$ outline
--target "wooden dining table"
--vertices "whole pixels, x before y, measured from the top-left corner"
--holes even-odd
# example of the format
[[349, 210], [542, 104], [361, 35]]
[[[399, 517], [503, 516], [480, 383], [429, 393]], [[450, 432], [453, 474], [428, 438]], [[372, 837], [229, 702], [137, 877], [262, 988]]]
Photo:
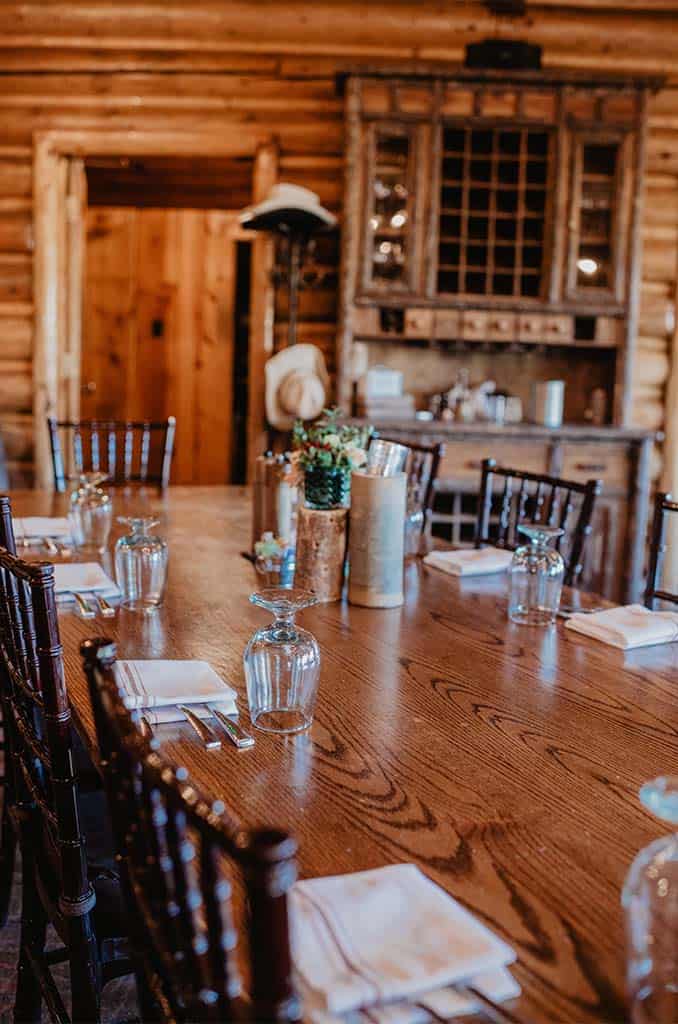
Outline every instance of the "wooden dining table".
[[[183, 765], [207, 798], [219, 798], [244, 825], [278, 824], [297, 835], [301, 877], [349, 872], [400, 862], [413, 862], [514, 948], [518, 960], [512, 969], [523, 990], [511, 1009], [524, 1021], [577, 1024], [625, 1021], [624, 925], [620, 896], [625, 875], [636, 852], [666, 829], [638, 803], [638, 789], [645, 780], [677, 770], [678, 760], [678, 643], [625, 652], [566, 630], [562, 621], [547, 629], [510, 624], [504, 575], [456, 579], [414, 560], [405, 567], [405, 603], [399, 608], [379, 610], [351, 606], [345, 601], [315, 606], [300, 614], [300, 622], [318, 638], [322, 659], [319, 697], [311, 730], [288, 737], [257, 732], [255, 747], [240, 751], [225, 740], [219, 751], [206, 751], [188, 724], [158, 727], [162, 751], [173, 763]], [[95, 749], [93, 721], [79, 653], [81, 640], [96, 635], [113, 638], [121, 657], [206, 659], [237, 691], [242, 724], [249, 727], [242, 657], [246, 641], [269, 614], [247, 602], [259, 580], [243, 554], [250, 546], [250, 494], [241, 487], [175, 487], [163, 496], [115, 493], [117, 513], [152, 509], [169, 544], [169, 585], [163, 608], [147, 617], [120, 608], [113, 619], [86, 620], [67, 608], [58, 614], [74, 717], [86, 741]], [[65, 497], [39, 492], [17, 492], [12, 496], [13, 514], [64, 514]], [[110, 551], [102, 561], [110, 569]]]

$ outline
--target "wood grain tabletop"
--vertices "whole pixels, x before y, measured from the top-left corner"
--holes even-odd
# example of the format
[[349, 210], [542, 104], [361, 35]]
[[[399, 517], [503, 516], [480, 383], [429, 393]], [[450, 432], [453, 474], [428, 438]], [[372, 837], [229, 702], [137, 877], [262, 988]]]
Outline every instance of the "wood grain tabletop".
[[[663, 826], [640, 808], [636, 794], [643, 780], [676, 770], [678, 763], [678, 643], [625, 653], [565, 630], [562, 623], [548, 629], [514, 626], [506, 618], [506, 581], [500, 576], [460, 580], [413, 562], [406, 567], [405, 605], [380, 612], [337, 603], [309, 608], [298, 618], [318, 639], [323, 659], [316, 718], [310, 732], [287, 738], [257, 732], [255, 748], [240, 752], [226, 742], [220, 751], [204, 752], [187, 724], [157, 729], [168, 757], [188, 769], [195, 785], [223, 801], [246, 825], [277, 824], [294, 831], [300, 841], [300, 867], [303, 877], [346, 872], [411, 860], [515, 948], [519, 959], [514, 971], [524, 990], [514, 1009], [524, 1020], [581, 1024], [625, 1021], [623, 924], [619, 893], [630, 862], [640, 847], [662, 834]], [[78, 651], [81, 639], [93, 635], [111, 636], [125, 658], [195, 658], [207, 660], [238, 691], [243, 723], [249, 727], [242, 662], [245, 641], [269, 614], [248, 604], [248, 594], [258, 587], [253, 567], [239, 554], [249, 545], [250, 501], [245, 488], [171, 488], [164, 498], [116, 495], [116, 510], [123, 514], [146, 504], [157, 513], [170, 547], [169, 589], [163, 610], [146, 618], [121, 609], [114, 620], [85, 621], [67, 610], [59, 614], [71, 699], [82, 730], [93, 741], [93, 725]], [[59, 514], [66, 508], [64, 497], [32, 491], [13, 494], [14, 514]]]

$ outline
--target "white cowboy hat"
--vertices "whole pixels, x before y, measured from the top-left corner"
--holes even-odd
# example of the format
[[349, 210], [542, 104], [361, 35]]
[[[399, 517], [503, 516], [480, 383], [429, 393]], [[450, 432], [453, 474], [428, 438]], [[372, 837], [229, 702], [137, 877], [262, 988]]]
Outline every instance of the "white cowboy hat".
[[337, 222], [336, 217], [321, 205], [317, 194], [306, 188], [289, 183], [280, 183], [273, 186], [267, 198], [257, 204], [242, 211], [239, 218], [243, 226], [257, 230], [278, 230], [282, 224], [311, 232], [323, 228], [333, 227]]
[[305, 420], [314, 419], [321, 414], [326, 405], [329, 387], [329, 378], [322, 352], [313, 344], [295, 344], [279, 352], [268, 360], [265, 366], [265, 400], [267, 420], [272, 427], [279, 430], [290, 430], [297, 418]]

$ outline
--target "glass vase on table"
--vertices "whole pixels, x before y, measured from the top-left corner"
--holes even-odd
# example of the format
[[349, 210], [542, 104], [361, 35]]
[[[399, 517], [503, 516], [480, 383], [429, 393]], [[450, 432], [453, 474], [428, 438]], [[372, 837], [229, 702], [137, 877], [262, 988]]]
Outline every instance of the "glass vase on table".
[[678, 776], [659, 777], [641, 787], [639, 797], [644, 807], [657, 817], [674, 827], [672, 834], [656, 840], [640, 851], [633, 862], [623, 887], [622, 902], [626, 916], [627, 948], [627, 986], [630, 1005], [630, 1021], [634, 1024], [667, 1024], [678, 1021]]
[[162, 604], [167, 580], [168, 549], [165, 541], [158, 536], [149, 533], [159, 520], [152, 517], [119, 517], [119, 522], [129, 527], [131, 532], [117, 540], [115, 547], [115, 564], [116, 578], [121, 591], [121, 604], [129, 610], [151, 613]]
[[520, 524], [517, 529], [529, 539], [530, 543], [516, 548], [509, 570], [509, 600], [508, 615], [510, 620], [519, 624], [543, 626], [554, 623], [558, 612], [565, 569], [564, 561], [560, 553], [548, 545], [564, 534], [563, 530], [557, 527], [541, 524]]
[[316, 701], [320, 666], [320, 654], [317, 642], [313, 635], [295, 624], [295, 614], [317, 602], [315, 596], [305, 590], [273, 587], [259, 591], [249, 596], [252, 603], [271, 612], [274, 617], [272, 622], [255, 632], [248, 642], [243, 659], [250, 716], [253, 726], [267, 732], [288, 734], [303, 731], [311, 725]]

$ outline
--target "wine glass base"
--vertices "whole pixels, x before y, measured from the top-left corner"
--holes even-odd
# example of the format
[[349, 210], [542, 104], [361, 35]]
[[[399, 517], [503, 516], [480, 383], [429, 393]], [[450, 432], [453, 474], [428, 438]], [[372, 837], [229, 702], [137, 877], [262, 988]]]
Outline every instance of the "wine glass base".
[[292, 734], [304, 731], [312, 725], [312, 716], [305, 713], [298, 708], [276, 708], [274, 709], [263, 709], [251, 717], [253, 726], [261, 731], [279, 734]]
[[127, 601], [123, 600], [120, 606], [127, 610], [146, 615], [151, 615], [160, 609], [160, 603], [150, 603], [138, 601]]
[[532, 608], [528, 610], [519, 608], [514, 610], [509, 610], [509, 620], [517, 624], [543, 627], [554, 624], [556, 620], [556, 614], [550, 609]]

